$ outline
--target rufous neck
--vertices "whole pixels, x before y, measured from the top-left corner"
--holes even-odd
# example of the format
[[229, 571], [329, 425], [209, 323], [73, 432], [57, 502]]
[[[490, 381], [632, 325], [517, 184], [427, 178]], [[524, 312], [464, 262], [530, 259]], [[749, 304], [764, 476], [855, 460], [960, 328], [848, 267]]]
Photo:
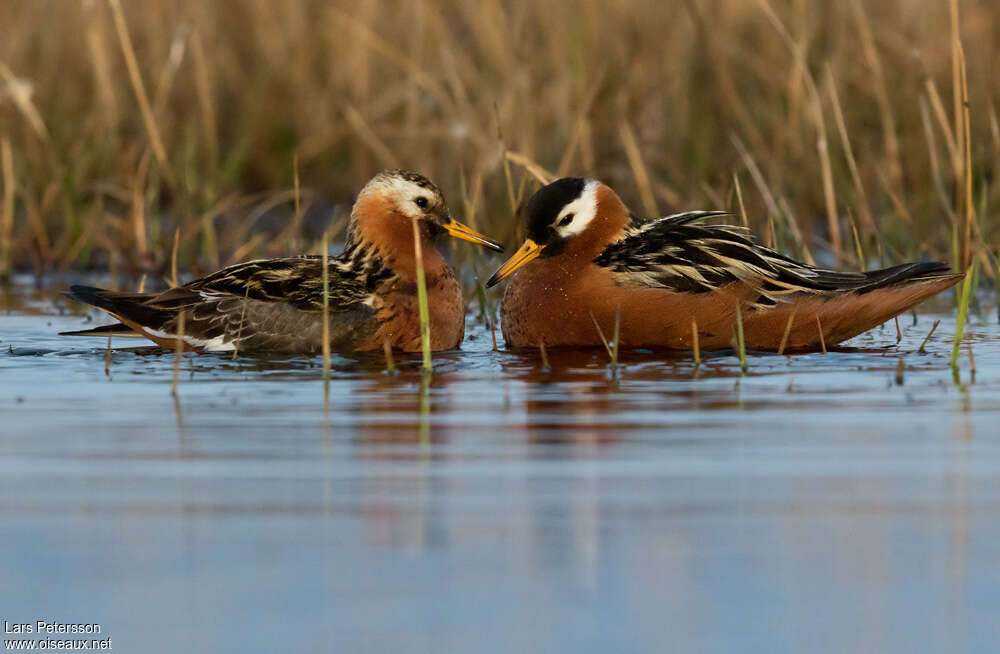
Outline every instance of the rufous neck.
[[588, 227], [568, 241], [563, 256], [588, 261], [599, 255], [607, 246], [623, 237], [629, 221], [628, 210], [613, 189], [601, 183], [595, 191], [596, 207], [595, 215]]
[[[400, 213], [386, 200], [374, 195], [363, 195], [356, 201], [352, 214], [352, 238], [373, 247], [395, 272], [404, 278], [413, 279], [416, 274], [416, 258], [413, 219]], [[444, 259], [433, 243], [428, 226], [424, 221], [417, 221], [417, 228], [420, 238], [422, 260], [425, 273], [434, 274], [443, 266], [447, 265]]]

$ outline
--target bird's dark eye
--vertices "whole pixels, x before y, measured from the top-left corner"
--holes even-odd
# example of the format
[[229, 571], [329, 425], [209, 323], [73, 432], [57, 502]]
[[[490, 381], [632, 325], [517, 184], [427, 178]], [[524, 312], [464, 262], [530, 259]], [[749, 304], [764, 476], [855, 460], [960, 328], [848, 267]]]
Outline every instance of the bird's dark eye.
[[429, 203], [427, 197], [417, 197], [414, 201], [416, 205], [422, 209], [426, 209]]
[[569, 213], [559, 221], [559, 226], [565, 226], [569, 224], [574, 220], [575, 214]]

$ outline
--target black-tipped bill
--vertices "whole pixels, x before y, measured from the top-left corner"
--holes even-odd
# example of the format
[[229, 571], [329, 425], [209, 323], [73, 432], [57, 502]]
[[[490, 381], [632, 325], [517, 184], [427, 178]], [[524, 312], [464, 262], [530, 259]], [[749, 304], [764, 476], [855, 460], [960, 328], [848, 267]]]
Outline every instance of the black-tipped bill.
[[494, 286], [508, 277], [518, 269], [539, 256], [543, 248], [529, 238], [524, 243], [517, 252], [494, 273], [486, 283], [487, 288]]
[[503, 252], [503, 247], [499, 242], [489, 238], [473, 230], [467, 226], [453, 219], [449, 220], [451, 221], [441, 226], [453, 237], [478, 244], [498, 252]]

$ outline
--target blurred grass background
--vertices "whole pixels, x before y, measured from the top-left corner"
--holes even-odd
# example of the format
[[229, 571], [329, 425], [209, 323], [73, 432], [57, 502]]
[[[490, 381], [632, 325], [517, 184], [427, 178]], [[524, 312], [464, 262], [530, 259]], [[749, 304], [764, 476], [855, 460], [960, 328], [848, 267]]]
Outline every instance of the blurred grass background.
[[[5, 0], [0, 5], [0, 130], [3, 196], [0, 224], [0, 271], [98, 270], [127, 275], [168, 274], [175, 242], [179, 269], [198, 273], [245, 258], [314, 251], [325, 229], [335, 239], [358, 188], [381, 168], [401, 166], [424, 172], [442, 186], [454, 212], [485, 232], [513, 241], [513, 207], [537, 186], [524, 161], [558, 174], [596, 176], [610, 183], [635, 210], [652, 215], [693, 208], [746, 208], [746, 219], [762, 239], [796, 256], [857, 268], [929, 256], [961, 264], [975, 257], [995, 281], [1000, 222], [994, 216], [1000, 160], [1000, 15], [993, 0], [574, 0], [556, 3], [438, 0], [324, 2], [304, 0], [122, 0]], [[968, 128], [964, 116], [962, 73], [967, 73]]]

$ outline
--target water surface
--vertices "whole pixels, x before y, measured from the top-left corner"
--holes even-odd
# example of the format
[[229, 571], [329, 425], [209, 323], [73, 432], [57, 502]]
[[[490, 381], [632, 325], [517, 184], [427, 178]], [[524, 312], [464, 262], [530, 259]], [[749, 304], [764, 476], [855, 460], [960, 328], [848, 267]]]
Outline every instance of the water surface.
[[[1000, 576], [1000, 331], [988, 301], [969, 326], [976, 375], [963, 348], [959, 385], [948, 366], [955, 325], [947, 301], [901, 320], [901, 342], [892, 323], [848, 343], [841, 351], [788, 357], [750, 353], [745, 377], [732, 353], [712, 354], [696, 370], [689, 355], [624, 351], [616, 375], [609, 370], [605, 351], [549, 351], [550, 371], [536, 353], [493, 351], [490, 332], [471, 318], [463, 351], [436, 355], [434, 380], [423, 391], [416, 357], [397, 356], [398, 375], [386, 375], [381, 356], [335, 357], [326, 404], [320, 359], [187, 354], [181, 361], [177, 397], [170, 396], [175, 354], [117, 338], [106, 369], [106, 340], [59, 338], [57, 332], [91, 325], [52, 294], [19, 288], [5, 296], [0, 331], [0, 608], [6, 621], [98, 622], [119, 651], [584, 651], [992, 651], [1000, 637], [996, 613]], [[917, 349], [937, 319], [942, 321], [923, 354]]]

